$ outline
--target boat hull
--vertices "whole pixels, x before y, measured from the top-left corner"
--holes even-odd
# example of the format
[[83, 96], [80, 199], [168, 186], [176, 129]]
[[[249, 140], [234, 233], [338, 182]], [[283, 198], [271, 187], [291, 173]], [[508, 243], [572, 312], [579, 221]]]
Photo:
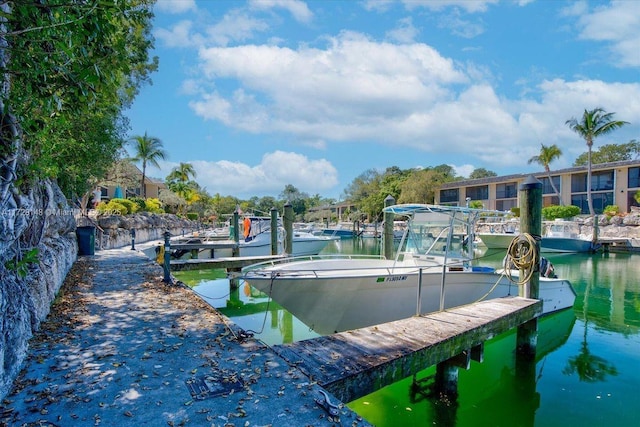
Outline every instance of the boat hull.
[[514, 233], [477, 233], [476, 235], [488, 249], [507, 249], [510, 245], [514, 238], [516, 238], [518, 235]]
[[573, 238], [553, 237], [542, 237], [540, 247], [541, 252], [577, 253], [578, 252], [591, 252], [593, 247], [592, 242], [587, 240]]
[[[444, 297], [442, 297], [442, 267], [399, 266], [391, 261], [385, 266], [381, 265], [381, 260], [356, 260], [349, 268], [331, 269], [331, 262], [314, 261], [308, 267], [313, 267], [313, 272], [302, 262], [279, 265], [270, 269], [263, 269], [256, 272], [247, 271], [244, 278], [250, 285], [265, 293], [318, 333], [327, 334], [379, 324], [410, 317], [418, 313], [422, 314], [438, 311], [442, 300], [445, 309], [475, 302], [479, 300], [518, 295], [518, 287], [504, 276], [491, 271], [450, 271], [445, 273]], [[567, 280], [540, 278], [540, 297], [543, 301], [543, 313], [545, 314], [573, 306], [575, 292]], [[418, 288], [422, 297], [418, 308]]]

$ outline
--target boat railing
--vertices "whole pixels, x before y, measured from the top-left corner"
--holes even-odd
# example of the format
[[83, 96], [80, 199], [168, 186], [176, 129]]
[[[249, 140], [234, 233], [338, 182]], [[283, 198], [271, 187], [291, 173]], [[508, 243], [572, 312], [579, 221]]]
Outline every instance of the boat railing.
[[[398, 263], [401, 260], [395, 259], [391, 265], [383, 266], [376, 266], [364, 265], [361, 267], [354, 267], [353, 265], [343, 268], [332, 266], [330, 271], [335, 272], [350, 272], [357, 271], [378, 272], [382, 274], [399, 275], [416, 273], [420, 271], [434, 269], [454, 271], [462, 271], [468, 264], [468, 260], [456, 258], [448, 260], [445, 264], [442, 257], [435, 257], [408, 253], [404, 255], [412, 258], [416, 263], [411, 265]], [[353, 254], [349, 255], [341, 254], [330, 254], [326, 255], [314, 255], [290, 257], [265, 261], [247, 266], [242, 269], [243, 274], [252, 273], [256, 273], [264, 268], [288, 264], [293, 262], [306, 261], [317, 261], [342, 259], [347, 260], [376, 260], [385, 259], [384, 257], [376, 255], [361, 255]], [[290, 269], [276, 270], [266, 270], [271, 275], [277, 275], [281, 277], [304, 276], [311, 276], [319, 277], [323, 271], [329, 271], [321, 268], [316, 265], [313, 267], [308, 267], [302, 266], [294, 270]]]

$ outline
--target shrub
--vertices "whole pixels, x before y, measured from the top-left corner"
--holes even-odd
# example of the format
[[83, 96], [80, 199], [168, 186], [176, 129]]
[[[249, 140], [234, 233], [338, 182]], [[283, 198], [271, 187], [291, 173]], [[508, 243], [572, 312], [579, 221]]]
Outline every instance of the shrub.
[[575, 216], [580, 213], [580, 208], [576, 206], [561, 206], [551, 205], [553, 206], [548, 206], [542, 209], [542, 214], [545, 219], [550, 220], [554, 220], [558, 218], [567, 219]]
[[618, 215], [620, 213], [619, 208], [618, 206], [614, 205], [610, 205], [606, 206], [603, 212], [609, 219], [614, 216]]
[[145, 205], [145, 211], [147, 211], [153, 213], [163, 213], [165, 212], [163, 208], [162, 203], [158, 198], [149, 198], [144, 201]]
[[126, 215], [128, 212], [127, 206], [126, 206], [118, 201], [123, 199], [112, 199], [107, 203], [103, 202], [99, 203], [96, 208], [100, 214], [113, 214]]
[[520, 207], [512, 207], [510, 210], [515, 217], [520, 217]]
[[188, 212], [186, 215], [189, 220], [193, 220], [194, 221], [198, 220], [199, 216], [197, 212]]
[[138, 210], [138, 206], [134, 201], [127, 199], [119, 198], [115, 198], [110, 201], [110, 203], [113, 202], [118, 203], [126, 207], [127, 212], [125, 213], [127, 214], [134, 213]]
[[136, 212], [145, 211], [146, 209], [146, 203], [144, 199], [140, 197], [131, 197], [127, 200], [129, 200], [135, 203], [138, 207], [136, 211]]

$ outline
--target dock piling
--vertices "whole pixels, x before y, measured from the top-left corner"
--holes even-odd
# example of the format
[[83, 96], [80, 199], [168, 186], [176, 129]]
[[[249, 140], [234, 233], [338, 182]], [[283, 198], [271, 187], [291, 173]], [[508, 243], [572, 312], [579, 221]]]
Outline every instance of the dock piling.
[[[540, 246], [542, 223], [542, 183], [534, 177], [531, 176], [519, 186], [520, 196], [520, 228], [522, 233], [527, 233], [533, 236], [535, 242], [534, 247], [533, 274], [530, 275], [529, 281], [522, 286], [520, 290], [520, 296], [526, 298], [539, 299], [539, 274]], [[535, 356], [537, 341], [537, 318], [534, 318], [529, 321], [517, 327], [517, 349], [516, 353], [520, 356], [529, 358]], [[527, 271], [520, 271], [520, 277], [526, 277]]]

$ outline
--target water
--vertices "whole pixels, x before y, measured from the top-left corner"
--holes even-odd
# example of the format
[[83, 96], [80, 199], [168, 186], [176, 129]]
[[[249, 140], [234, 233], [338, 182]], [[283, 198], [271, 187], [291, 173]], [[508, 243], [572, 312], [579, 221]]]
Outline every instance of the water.
[[[515, 347], [515, 332], [504, 334], [486, 342], [483, 363], [472, 362], [470, 370], [459, 370], [458, 401], [443, 402], [429, 397], [426, 379], [436, 371], [434, 367], [422, 371], [416, 377], [403, 380], [350, 403], [349, 407], [378, 427], [421, 426], [608, 426], [625, 427], [638, 425], [640, 395], [640, 254], [592, 254], [545, 254], [552, 262], [558, 275], [571, 281], [578, 295], [573, 308], [541, 319], [539, 323], [538, 348], [535, 369], [524, 377], [517, 377], [513, 354]], [[260, 332], [256, 336], [270, 345], [315, 337], [315, 333], [275, 303], [243, 283], [230, 296], [228, 279], [200, 280], [206, 275], [187, 271], [191, 277], [180, 278], [195, 285], [194, 290], [204, 295], [205, 299], [244, 328]], [[342, 240], [325, 252], [378, 254], [374, 240]], [[483, 264], [499, 266], [504, 253], [495, 251], [491, 253], [480, 253]]]

